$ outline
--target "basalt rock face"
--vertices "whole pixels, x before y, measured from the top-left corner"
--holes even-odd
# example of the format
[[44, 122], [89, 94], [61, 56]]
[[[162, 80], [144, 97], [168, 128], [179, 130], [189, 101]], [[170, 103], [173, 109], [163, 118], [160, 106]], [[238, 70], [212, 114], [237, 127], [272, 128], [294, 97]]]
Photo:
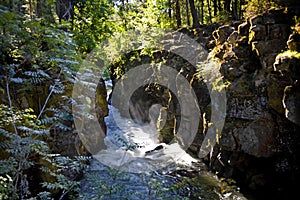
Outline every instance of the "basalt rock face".
[[[200, 110], [205, 110], [209, 103], [209, 94], [204, 82], [196, 77], [197, 71], [196, 67], [181, 57], [169, 51], [162, 51], [156, 50], [152, 52], [152, 56], [148, 55], [140, 56], [140, 51], [136, 51], [126, 55], [126, 61], [124, 65], [118, 65], [121, 63], [116, 63], [112, 68], [112, 79], [115, 86], [117, 82], [122, 89], [117, 91], [121, 99], [112, 98], [112, 104], [118, 108], [122, 116], [132, 118], [138, 122], [149, 123], [154, 120], [156, 127], [158, 130], [158, 138], [160, 142], [169, 143], [173, 140], [175, 136], [181, 121], [184, 117], [188, 118], [190, 116], [184, 116], [191, 114], [186, 110], [181, 110], [181, 106], [177, 97], [185, 94], [180, 94], [180, 91], [170, 89], [170, 81], [168, 78], [171, 74], [163, 74], [159, 67], [170, 67], [176, 70], [172, 76], [176, 78], [171, 82], [175, 84], [177, 79], [176, 76], [182, 76], [187, 80], [187, 84], [192, 84], [199, 102], [201, 102], [201, 106], [198, 108], [200, 114]], [[134, 87], [135, 81], [133, 80], [128, 80], [126, 76], [120, 80], [114, 75], [114, 71], [118, 68], [123, 68], [125, 72], [127, 72], [134, 68], [140, 66], [146, 66], [147, 70], [151, 71], [156, 80], [160, 79], [165, 85], [158, 84], [154, 82], [150, 84], [143, 85], [138, 88], [132, 94], [129, 101], [129, 107], [126, 107], [124, 98], [129, 91], [127, 87]], [[198, 132], [202, 132], [202, 116], [199, 121], [199, 128]], [[144, 82], [151, 82], [153, 78], [150, 76], [145, 78]], [[135, 55], [135, 59], [129, 59], [133, 53]], [[175, 48], [184, 48], [181, 46], [172, 46]], [[124, 108], [129, 108], [129, 112], [128, 114]], [[175, 88], [179, 88], [181, 86], [176, 84]], [[199, 140], [201, 141], [201, 134], [199, 134]], [[116, 90], [114, 86], [113, 93]]]
[[[281, 10], [273, 10], [268, 13], [256, 16], [241, 24], [236, 29], [231, 26], [220, 27], [214, 34], [216, 46], [213, 50], [214, 57], [218, 58], [221, 63], [221, 71], [225, 79], [231, 83], [227, 90], [227, 115], [220, 142], [210, 161], [212, 168], [227, 177], [234, 177], [246, 186], [254, 190], [263, 190], [267, 188], [274, 191], [275, 198], [283, 198], [289, 196], [285, 190], [295, 184], [299, 171], [296, 163], [299, 161], [299, 111], [299, 80], [300, 58], [298, 53], [293, 51], [299, 51], [299, 34], [297, 30], [298, 25], [293, 24], [293, 13]], [[294, 32], [289, 28], [295, 25]]]
[[[50, 136], [48, 140], [49, 145], [53, 153], [68, 156], [89, 155], [94, 152], [88, 152], [92, 149], [87, 149], [83, 142], [85, 138], [79, 136], [77, 130], [76, 130], [73, 121], [70, 121], [68, 125], [70, 127], [74, 127], [74, 128], [70, 129], [64, 130], [57, 128], [52, 128], [50, 131]], [[96, 91], [93, 91], [95, 95], [95, 109], [96, 115], [98, 122], [104, 133], [106, 133], [106, 125], [104, 119], [108, 114], [108, 110], [107, 93], [105, 83], [103, 79], [99, 79], [98, 85], [95, 87]], [[87, 134], [87, 129], [91, 129], [90, 128], [88, 123], [84, 123], [84, 126], [85, 134]], [[95, 137], [93, 138], [95, 146], [98, 143], [97, 140], [101, 140], [103, 138]], [[93, 74], [87, 75], [96, 79], [98, 77], [93, 77]], [[69, 91], [68, 95], [71, 96], [71, 92]], [[81, 119], [84, 121], [84, 117]], [[91, 147], [92, 145], [86, 145]], [[81, 93], [84, 94], [84, 92]]]
[[[205, 31], [205, 27], [195, 30], [181, 30], [211, 52], [209, 57], [217, 61], [224, 83], [230, 83], [226, 90], [227, 103], [225, 123], [218, 143], [214, 148], [210, 157], [205, 159], [213, 171], [217, 171], [220, 176], [235, 178], [241, 187], [250, 189], [263, 198], [262, 192], [266, 192], [266, 198], [287, 198], [289, 194], [286, 189], [293, 186], [299, 176], [298, 162], [300, 153], [298, 149], [300, 141], [299, 133], [299, 78], [300, 54], [294, 51], [299, 51], [299, 25], [295, 25], [293, 19], [297, 9], [290, 8], [286, 10], [273, 10], [269, 12], [252, 18], [245, 22], [236, 22], [218, 27], [214, 26], [209, 27], [209, 31]], [[212, 104], [208, 87], [201, 74], [201, 70], [183, 58], [168, 51], [155, 51], [150, 55], [141, 54], [141, 51], [136, 51], [124, 56], [123, 62], [115, 63], [111, 68], [111, 75], [114, 85], [120, 79], [116, 75], [116, 71], [120, 70], [126, 72], [139, 65], [147, 63], [162, 63], [175, 69], [187, 79], [195, 92], [201, 113], [197, 135], [189, 149], [192, 154], [198, 155], [203, 140], [207, 132], [207, 128], [215, 123], [210, 121]], [[154, 104], [161, 104], [154, 118], [158, 119], [160, 142], [170, 142], [176, 133], [180, 120], [184, 118], [180, 110], [180, 103], [176, 97], [178, 93], [172, 91], [167, 87], [163, 87], [156, 83], [138, 88], [131, 97], [131, 114], [139, 121], [146, 122], [150, 120], [149, 115]], [[171, 48], [186, 50], [181, 46], [175, 45]], [[122, 111], [122, 105], [118, 108]], [[122, 88], [125, 93], [126, 88]]]

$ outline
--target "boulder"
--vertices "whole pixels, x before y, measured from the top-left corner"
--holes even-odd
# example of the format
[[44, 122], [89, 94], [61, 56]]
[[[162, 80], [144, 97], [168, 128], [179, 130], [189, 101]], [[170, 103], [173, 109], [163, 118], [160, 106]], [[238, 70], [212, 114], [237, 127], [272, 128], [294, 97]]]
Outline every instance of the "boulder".
[[270, 26], [269, 25], [267, 32], [268, 30], [268, 39], [272, 40], [275, 39], [282, 39], [286, 40], [288, 38], [290, 30], [290, 26], [287, 24], [275, 24]]
[[299, 114], [300, 106], [300, 94], [299, 83], [292, 86], [287, 86], [284, 90], [283, 102], [283, 106], [285, 110], [285, 115], [287, 119], [300, 126], [300, 112]]
[[234, 28], [228, 25], [225, 25], [220, 27], [215, 31], [213, 32], [213, 36], [216, 42], [216, 44], [221, 44], [225, 42], [230, 34], [234, 31]]
[[255, 120], [242, 130], [240, 130], [237, 134], [237, 139], [239, 142], [240, 147], [241, 151], [254, 156], [257, 157], [269, 157], [275, 152], [276, 146], [275, 131], [274, 133], [275, 128], [275, 124], [273, 121], [271, 116], [266, 116]]
[[293, 33], [289, 36], [289, 38], [287, 42], [288, 48], [292, 51], [298, 51], [299, 53], [300, 49], [300, 34], [297, 32]]
[[238, 35], [243, 36], [248, 36], [250, 25], [248, 22], [245, 22], [243, 23], [238, 26]]
[[274, 74], [270, 74], [268, 78], [267, 90], [268, 98], [268, 106], [273, 109], [278, 113], [283, 114], [284, 112], [283, 103], [282, 105], [282, 100], [284, 93], [284, 88], [290, 84], [290, 83], [287, 77], [283, 77], [278, 73], [272, 73]]
[[252, 50], [256, 52], [257, 56], [261, 57], [266, 56], [269, 54], [278, 53], [280, 53], [282, 49], [284, 49], [286, 45], [286, 41], [279, 39], [273, 39], [275, 40], [260, 41], [256, 41], [252, 42]]
[[259, 24], [253, 24], [250, 29], [249, 32], [249, 42], [263, 40], [265, 40], [267, 36], [267, 29], [265, 25]]

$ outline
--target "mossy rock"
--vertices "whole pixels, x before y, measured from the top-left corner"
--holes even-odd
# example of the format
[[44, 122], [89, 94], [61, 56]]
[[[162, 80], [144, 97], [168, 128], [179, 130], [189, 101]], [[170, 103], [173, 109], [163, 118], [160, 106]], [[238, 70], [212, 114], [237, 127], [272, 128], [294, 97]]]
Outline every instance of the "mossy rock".
[[282, 99], [284, 94], [284, 87], [279, 81], [272, 77], [271, 78], [267, 87], [268, 101], [268, 105], [276, 111], [281, 114], [284, 114], [284, 108], [282, 103]]

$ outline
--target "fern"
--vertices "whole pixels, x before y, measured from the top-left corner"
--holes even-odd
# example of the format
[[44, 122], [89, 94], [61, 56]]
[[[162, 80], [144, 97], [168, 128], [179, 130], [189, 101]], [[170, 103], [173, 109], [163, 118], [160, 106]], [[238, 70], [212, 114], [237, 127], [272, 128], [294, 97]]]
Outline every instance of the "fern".
[[29, 78], [27, 78], [30, 83], [37, 84], [45, 82], [45, 80], [49, 80], [51, 79], [50, 77], [45, 71], [41, 70], [36, 70], [38, 71], [26, 71], [25, 70], [24, 75], [28, 77]]
[[72, 130], [72, 128], [68, 126], [61, 123], [58, 123], [54, 124], [54, 127], [60, 130], [64, 131], [68, 131]]
[[[0, 148], [10, 155], [7, 159], [0, 160], [0, 177], [7, 175], [14, 177], [11, 184], [12, 186], [10, 192], [17, 198], [23, 188], [20, 187], [20, 180], [25, 171], [31, 168], [35, 165], [35, 159], [36, 155], [41, 156], [43, 160], [50, 164], [42, 166], [41, 170], [46, 173], [55, 178], [56, 182], [45, 182], [41, 185], [47, 190], [61, 190], [61, 196], [68, 194], [66, 193], [77, 191], [80, 182], [64, 173], [68, 172], [78, 173], [84, 169], [86, 165], [86, 160], [84, 157], [72, 158], [49, 154], [49, 149], [46, 142], [36, 138], [42, 138], [50, 133], [48, 129], [42, 129], [40, 125], [35, 124], [35, 127], [18, 126], [19, 133], [10, 132], [0, 127], [0, 137], [6, 138], [0, 144]], [[19, 123], [28, 124], [32, 124], [33, 122], [29, 123], [24, 121], [34, 121], [35, 117], [30, 116], [31, 109], [27, 109], [28, 112], [22, 111], [18, 111], [14, 113]], [[1, 119], [5, 119], [13, 112], [6, 106], [1, 105], [1, 116], [5, 117]], [[50, 193], [40, 193], [48, 198]], [[25, 188], [24, 194], [29, 192], [29, 188]], [[0, 124], [6, 124], [1, 121], [0, 119]], [[26, 196], [19, 196], [20, 198], [24, 198]], [[61, 110], [53, 109], [57, 112]]]
[[45, 188], [49, 190], [60, 190], [62, 191], [61, 196], [61, 198], [71, 191], [77, 191], [79, 188], [80, 183], [76, 179], [67, 176], [63, 174], [67, 171], [70, 172], [76, 172], [78, 173], [86, 168], [87, 165], [85, 164], [88, 158], [84, 157], [76, 157], [72, 159], [71, 158], [58, 155], [55, 156], [51, 156], [47, 157], [47, 161], [52, 163], [52, 164], [55, 168], [55, 170], [45, 167], [41, 167], [42, 171], [52, 176], [57, 180], [54, 182], [43, 182], [42, 185]]
[[[0, 151], [1, 155], [0, 164], [0, 178], [8, 176], [11, 177], [11, 181], [0, 182], [0, 199], [51, 199], [52, 192], [49, 188], [58, 188], [57, 194], [62, 198], [66, 195], [75, 191], [78, 184], [72, 177], [68, 176], [67, 171], [73, 171], [77, 173], [82, 169], [83, 160], [77, 161], [77, 158], [66, 158], [62, 157], [59, 159], [51, 153], [47, 143], [49, 134], [51, 128], [60, 129], [64, 131], [72, 131], [71, 99], [66, 96], [62, 97], [67, 89], [75, 80], [75, 74], [81, 59], [76, 52], [76, 44], [71, 40], [71, 35], [62, 30], [44, 26], [44, 22], [33, 20], [35, 19], [26, 20], [26, 15], [11, 12], [9, 9], [0, 5], [0, 25], [2, 29], [0, 48], [0, 91], [1, 95], [0, 104]], [[31, 179], [35, 180], [35, 173], [31, 173], [34, 167], [35, 170], [40, 167], [52, 171], [50, 175], [56, 180], [40, 191], [36, 194], [30, 194], [31, 190], [28, 185], [25, 188], [23, 183], [27, 182]], [[27, 105], [20, 105], [20, 97], [25, 98], [34, 109], [26, 109]], [[1, 196], [3, 191], [4, 186], [9, 189], [4, 191], [8, 196]], [[51, 100], [51, 107], [47, 104]], [[65, 158], [66, 162], [61, 161]], [[41, 162], [42, 159], [45, 163]]]
[[23, 132], [26, 136], [34, 135], [39, 136], [47, 136], [49, 134], [49, 130], [45, 129], [35, 130], [35, 129], [24, 126], [18, 126], [17, 128]]

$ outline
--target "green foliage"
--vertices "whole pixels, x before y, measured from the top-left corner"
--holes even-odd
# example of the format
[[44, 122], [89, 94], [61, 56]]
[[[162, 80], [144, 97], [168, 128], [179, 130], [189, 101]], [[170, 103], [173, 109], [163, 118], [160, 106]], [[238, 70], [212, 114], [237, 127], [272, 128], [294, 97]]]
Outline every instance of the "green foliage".
[[166, 29], [171, 28], [173, 22], [167, 18], [166, 7], [167, 2], [162, 0], [158, 1], [145, 1], [143, 2], [135, 0], [126, 4], [122, 5], [122, 3], [118, 9], [117, 7], [117, 12], [121, 19], [121, 23], [118, 25], [125, 30], [137, 30], [149, 28], [159, 28]]
[[5, 200], [10, 198], [11, 197], [12, 197], [14, 198], [13, 194], [11, 194], [13, 190], [12, 178], [8, 175], [7, 174], [5, 175], [0, 175], [0, 199], [3, 200], [1, 199]]
[[80, 52], [84, 53], [88, 53], [96, 47], [96, 45], [101, 43], [104, 39], [113, 34], [115, 27], [114, 19], [112, 19], [114, 12], [113, 2], [110, 0], [101, 0], [95, 1], [91, 0], [82, 1], [77, 3], [74, 8], [75, 16], [73, 20], [73, 37], [76, 42], [80, 45], [78, 48]]
[[[43, 139], [48, 135], [49, 131], [37, 123], [36, 116], [31, 114], [33, 110], [31, 109], [11, 111], [7, 106], [0, 104], [0, 114], [1, 118], [0, 123], [1, 126], [0, 131], [1, 142], [0, 147], [1, 155], [6, 155], [0, 159], [0, 176], [1, 180], [0, 191], [0, 195], [4, 199], [8, 199], [7, 196], [13, 199], [29, 197], [33, 195], [29, 186], [29, 180], [31, 176], [35, 177], [37, 174], [32, 175], [28, 172], [32, 171], [37, 162], [41, 165], [41, 171], [53, 178], [46, 179], [42, 186], [49, 191], [57, 190], [61, 191], [61, 196], [74, 192], [78, 189], [79, 182], [69, 175], [78, 174], [84, 169], [86, 160], [84, 157], [80, 157], [72, 159], [70, 158], [51, 154], [47, 145]], [[13, 123], [17, 126], [18, 133], [9, 131]]]
[[225, 11], [220, 11], [218, 15], [217, 15], [212, 18], [212, 22], [214, 23], [214, 22], [218, 23], [222, 22], [220, 23], [225, 23], [229, 21], [230, 17], [229, 13]]
[[[68, 173], [78, 174], [81, 169], [83, 171], [82, 158], [76, 160], [65, 157], [59, 156], [52, 158], [52, 154], [49, 154], [49, 150], [47, 145], [43, 140], [48, 133], [48, 130], [41, 127], [44, 127], [37, 124], [35, 120], [37, 116], [29, 114], [33, 111], [30, 109], [23, 111], [17, 111], [12, 113], [10, 109], [7, 106], [1, 105], [1, 127], [6, 127], [6, 129], [13, 129], [9, 127], [11, 123], [15, 123], [18, 127], [18, 132], [16, 133], [10, 132], [0, 127], [1, 140], [0, 151], [6, 153], [8, 156], [0, 160], [1, 164], [0, 173], [1, 177], [7, 176], [8, 177], [13, 177], [12, 181], [8, 182], [6, 181], [10, 179], [5, 179], [6, 182], [1, 182], [1, 188], [7, 188], [5, 193], [13, 195], [13, 196], [26, 197], [31, 195], [27, 177], [31, 176], [25, 172], [30, 171], [36, 163], [37, 158], [40, 164], [42, 164], [41, 171], [53, 177], [51, 180], [56, 180], [53, 182], [44, 182], [42, 186], [49, 190], [57, 189], [62, 190], [62, 195], [64, 195], [70, 191], [77, 189], [79, 183], [75, 180], [70, 180], [68, 176], [62, 174], [63, 170], [68, 170]], [[40, 160], [48, 161], [46, 163]]]
[[245, 5], [243, 6], [243, 10], [245, 10], [244, 14], [244, 18], [250, 18], [256, 15], [264, 13], [271, 9], [276, 9], [280, 8], [280, 4], [278, 4], [276, 0], [265, 1], [257, 0], [247, 0]]
[[53, 177], [52, 181], [43, 182], [42, 185], [44, 188], [50, 191], [57, 190], [61, 190], [61, 195], [60, 193], [61, 198], [68, 194], [69, 198], [73, 196], [74, 198], [76, 197], [76, 193], [79, 189], [80, 183], [76, 178], [76, 176], [72, 178], [72, 175], [77, 174], [79, 174], [85, 169], [86, 165], [87, 158], [83, 157], [78, 157], [72, 158], [61, 156], [54, 155], [54, 157], [50, 155], [46, 156], [48, 157], [43, 157], [43, 158], [46, 162], [51, 163], [51, 168], [46, 166], [42, 166], [41, 169], [45, 174], [49, 174]]
[[75, 74], [81, 58], [76, 52], [76, 45], [71, 38], [71, 34], [57, 28], [56, 25], [31, 15], [23, 14], [0, 5], [0, 41], [0, 88], [2, 92], [0, 102], [0, 175], [0, 199], [51, 199], [54, 194], [58, 194], [62, 198], [67, 195], [70, 199], [78, 187], [78, 181], [73, 176], [83, 169], [84, 159], [70, 158], [52, 154], [47, 143], [50, 128], [59, 129], [65, 131], [71, 130], [72, 123], [71, 108], [71, 101], [69, 97], [72, 84], [75, 80]]
[[[35, 162], [33, 158], [40, 155], [44, 155], [47, 150], [47, 146], [45, 142], [36, 138], [41, 138], [48, 134], [48, 131], [39, 126], [35, 122], [36, 116], [32, 114], [32, 109], [23, 110], [19, 110], [11, 109], [7, 106], [0, 104], [0, 113], [1, 119], [0, 123], [1, 127], [0, 129], [1, 145], [1, 149], [2, 155], [6, 154], [7, 156], [0, 160], [1, 166], [0, 170], [0, 174], [3, 178], [3, 176], [11, 177], [12, 181], [8, 182], [7, 188], [10, 188], [10, 191], [6, 191], [13, 196], [13, 198], [18, 196], [23, 198], [29, 196], [30, 194], [27, 177], [25, 170], [29, 169], [33, 166]], [[12, 126], [16, 126], [17, 128], [14, 133], [9, 130], [14, 130]]]
[[285, 51], [277, 55], [277, 57], [284, 57], [293, 58], [300, 59], [300, 52], [287, 50], [288, 51]]

